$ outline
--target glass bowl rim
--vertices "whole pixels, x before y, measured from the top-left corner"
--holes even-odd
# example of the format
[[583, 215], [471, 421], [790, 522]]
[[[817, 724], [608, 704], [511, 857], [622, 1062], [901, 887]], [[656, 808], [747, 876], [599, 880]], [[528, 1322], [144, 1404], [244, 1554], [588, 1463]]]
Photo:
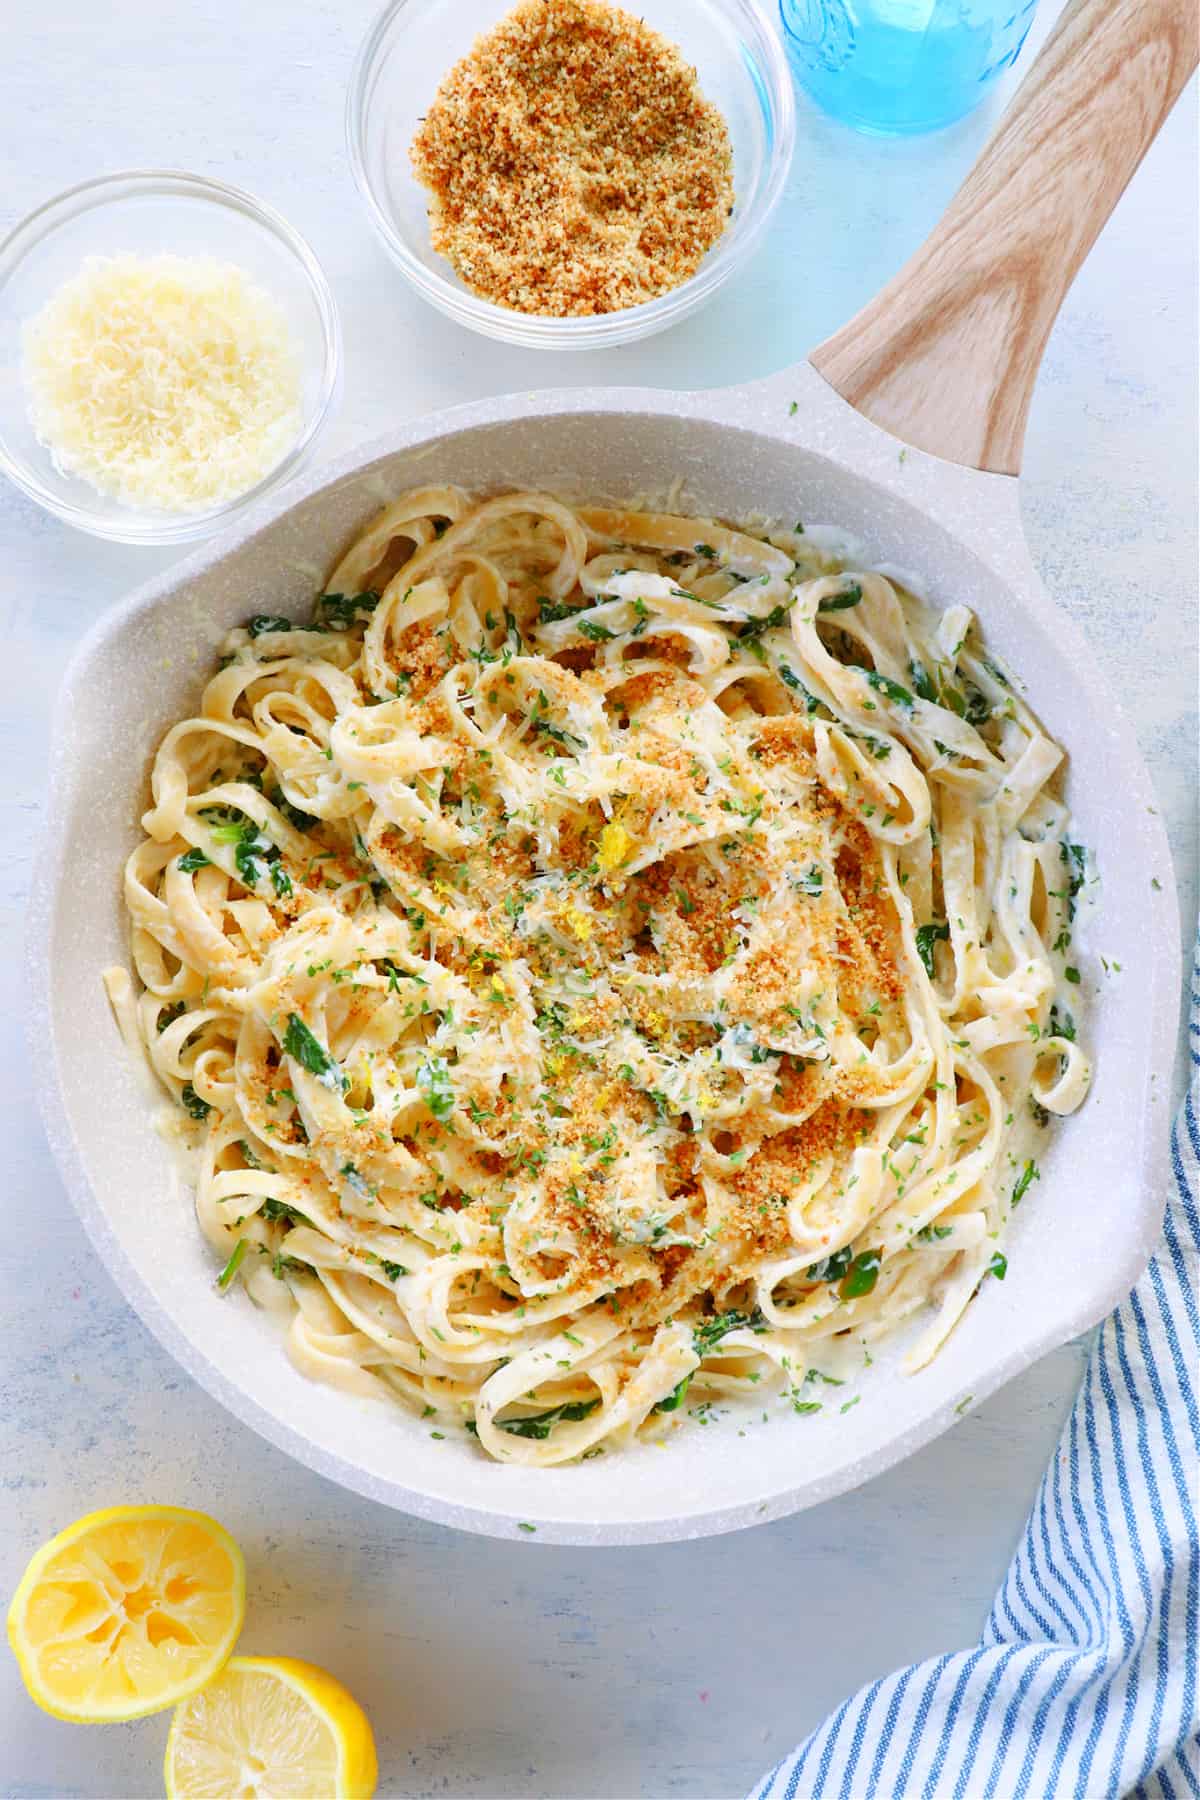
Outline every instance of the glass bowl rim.
[[332, 410], [342, 377], [342, 340], [338, 309], [328, 280], [308, 241], [272, 206], [241, 187], [181, 169], [138, 166], [93, 177], [58, 192], [29, 212], [0, 240], [0, 292], [34, 250], [61, 225], [82, 214], [128, 198], [152, 196], [199, 200], [242, 215], [282, 245], [299, 265], [318, 314], [322, 343], [319, 389], [308, 419], [285, 457], [247, 492], [203, 512], [141, 523], [134, 508], [124, 520], [119, 510], [102, 515], [96, 506], [72, 502], [51, 491], [27, 461], [15, 455], [0, 437], [0, 469], [31, 499], [68, 524], [104, 539], [131, 544], [166, 545], [212, 535], [226, 520], [284, 482], [301, 465]]
[[709, 4], [736, 26], [744, 47], [748, 40], [747, 26], [755, 33], [753, 85], [774, 129], [774, 141], [736, 246], [717, 246], [695, 274], [675, 288], [636, 305], [603, 314], [560, 317], [516, 312], [472, 294], [414, 256], [377, 196], [368, 171], [365, 145], [370, 83], [397, 16], [421, 0], [387, 0], [366, 32], [352, 67], [345, 106], [345, 136], [352, 175], [373, 225], [392, 259], [423, 298], [456, 321], [490, 337], [529, 348], [590, 349], [631, 341], [668, 326], [706, 302], [745, 262], [756, 247], [783, 192], [792, 161], [796, 123], [791, 72], [782, 38], [762, 0], [709, 0]]

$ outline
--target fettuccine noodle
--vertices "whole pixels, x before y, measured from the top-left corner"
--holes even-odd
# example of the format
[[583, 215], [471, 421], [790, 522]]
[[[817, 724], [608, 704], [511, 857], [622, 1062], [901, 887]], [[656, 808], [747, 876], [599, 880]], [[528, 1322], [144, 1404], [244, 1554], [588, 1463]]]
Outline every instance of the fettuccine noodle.
[[1072, 919], [1088, 867], [1054, 786], [1062, 755], [983, 647], [964, 606], [937, 613], [882, 573], [844, 568], [797, 530], [757, 532], [668, 513], [576, 508], [537, 492], [482, 498], [441, 486], [409, 493], [386, 508], [335, 569], [310, 626], [262, 615], [231, 633], [196, 714], [173, 726], [156, 754], [145, 834], [125, 871], [137, 988], [121, 970], [107, 977], [118, 1016], [194, 1127], [199, 1222], [233, 1283], [286, 1318], [291, 1357], [311, 1376], [409, 1402], [437, 1425], [466, 1425], [497, 1460], [548, 1465], [616, 1446], [723, 1398], [779, 1392], [802, 1413], [819, 1406], [819, 1371], [912, 1319], [906, 1366], [916, 1370], [937, 1350], [987, 1275], [1004, 1276], [1004, 1226], [1037, 1173], [1029, 1141], [1084, 1098], [1090, 1074], [1068, 1007]]

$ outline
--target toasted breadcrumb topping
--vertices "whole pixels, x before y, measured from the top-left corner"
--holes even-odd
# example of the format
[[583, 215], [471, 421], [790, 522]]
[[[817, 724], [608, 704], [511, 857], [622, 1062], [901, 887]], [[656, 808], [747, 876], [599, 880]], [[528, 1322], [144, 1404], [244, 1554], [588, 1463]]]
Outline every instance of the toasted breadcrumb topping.
[[596, 0], [523, 0], [446, 75], [414, 139], [410, 152], [417, 179], [428, 189], [432, 244], [476, 294], [514, 311], [558, 317], [606, 314], [666, 293], [691, 277], [724, 230], [734, 202], [731, 144], [724, 116], [701, 92], [695, 71], [671, 42], [625, 12]]

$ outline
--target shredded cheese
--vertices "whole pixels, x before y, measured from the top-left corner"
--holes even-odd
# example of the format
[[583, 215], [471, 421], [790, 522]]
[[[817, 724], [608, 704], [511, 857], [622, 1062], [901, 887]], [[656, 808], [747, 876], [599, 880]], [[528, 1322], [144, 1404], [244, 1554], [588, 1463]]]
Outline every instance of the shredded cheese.
[[124, 255], [89, 258], [24, 328], [25, 377], [34, 431], [61, 472], [79, 477], [127, 506], [177, 512], [197, 511], [233, 499], [262, 480], [290, 449], [302, 426], [299, 359], [283, 310], [237, 266], [209, 258]]

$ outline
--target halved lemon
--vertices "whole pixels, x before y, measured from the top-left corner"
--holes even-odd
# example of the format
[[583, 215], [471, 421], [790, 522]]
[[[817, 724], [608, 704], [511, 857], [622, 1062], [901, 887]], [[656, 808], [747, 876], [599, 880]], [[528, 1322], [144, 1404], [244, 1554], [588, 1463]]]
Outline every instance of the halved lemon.
[[58, 1718], [87, 1723], [127, 1720], [172, 1706], [212, 1679], [228, 1658], [241, 1630], [245, 1608], [245, 1573], [242, 1553], [227, 1531], [203, 1513], [165, 1506], [120, 1506], [89, 1514], [65, 1529], [34, 1554], [17, 1589], [8, 1614], [8, 1636], [33, 1701]]
[[371, 1800], [377, 1780], [377, 1762], [372, 1730], [364, 1712], [342, 1684], [322, 1669], [294, 1658], [233, 1657], [213, 1683], [178, 1706], [169, 1733], [164, 1770], [167, 1800], [225, 1800], [231, 1795], [261, 1800]]

